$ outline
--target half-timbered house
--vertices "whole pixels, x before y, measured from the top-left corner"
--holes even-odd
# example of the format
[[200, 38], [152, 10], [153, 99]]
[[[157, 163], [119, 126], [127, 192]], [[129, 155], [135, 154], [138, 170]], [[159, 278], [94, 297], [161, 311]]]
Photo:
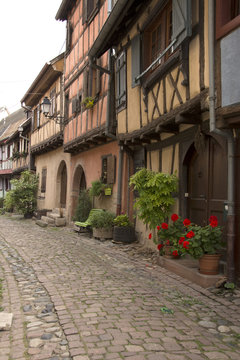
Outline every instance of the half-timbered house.
[[239, 70], [240, 62], [240, 51], [239, 47], [240, 31], [240, 0], [230, 1], [216, 0], [216, 2], [209, 0], [209, 17], [211, 21], [209, 26], [211, 55], [210, 60], [211, 67], [210, 74], [211, 81], [210, 88], [210, 97], [212, 100], [212, 109], [213, 129], [215, 128], [214, 124], [216, 123], [217, 130], [221, 128], [221, 135], [227, 137], [228, 147], [228, 174], [225, 170], [220, 161], [219, 168], [219, 177], [225, 178], [228, 184], [228, 193], [225, 211], [228, 215], [228, 265], [228, 270], [231, 279], [237, 278], [238, 282], [240, 282], [240, 199], [240, 193], [238, 184], [240, 173], [239, 159], [240, 153], [240, 138], [239, 134], [240, 120], [240, 74]]
[[[229, 192], [231, 185], [228, 175], [231, 141], [231, 135], [218, 131], [221, 123], [213, 117], [215, 90], [212, 83], [213, 76], [211, 54], [215, 49], [216, 42], [211, 48], [211, 27], [215, 28], [215, 8], [212, 14], [208, 11], [210, 0], [150, 0], [146, 1], [118, 0], [88, 54], [91, 63], [96, 64], [101, 56], [111, 49], [111, 55], [115, 60], [115, 101], [117, 125], [117, 136], [122, 154], [122, 185], [121, 200], [122, 208], [130, 210], [132, 202], [132, 193], [123, 189], [128, 189], [129, 176], [139, 167], [145, 166], [150, 169], [170, 173], [177, 172], [179, 179], [179, 191], [175, 209], [183, 216], [188, 216], [193, 222], [204, 225], [208, 223], [209, 216], [213, 214], [217, 216], [220, 224], [226, 228], [227, 250], [226, 262], [228, 271], [234, 266], [233, 257], [233, 244], [231, 231], [231, 196]], [[147, 238], [144, 228], [137, 221], [137, 228], [142, 238]], [[229, 53], [224, 52], [224, 57], [229, 57]], [[225, 88], [225, 97], [230, 93]], [[228, 76], [226, 71], [221, 77]], [[236, 73], [236, 68], [232, 74]]]
[[56, 20], [67, 21], [67, 27], [64, 78], [65, 105], [64, 152], [71, 154], [70, 185], [71, 207], [71, 214], [73, 216], [77, 203], [79, 192], [90, 187], [93, 181], [100, 180], [111, 188], [112, 196], [102, 196], [99, 204], [96, 198], [94, 206], [110, 209], [115, 212], [117, 204], [117, 180], [117, 170], [118, 146], [115, 135], [116, 125], [114, 114], [114, 108], [112, 100], [114, 95], [111, 73], [110, 53], [108, 51], [100, 57], [96, 63], [91, 63], [87, 55], [113, 6], [116, 1], [96, 0], [63, 0], [56, 15]]
[[[17, 162], [23, 161], [25, 165], [28, 161], [27, 156], [25, 157], [25, 148], [26, 152], [28, 147], [24, 148], [20, 145], [18, 131], [18, 127], [22, 125], [25, 120], [25, 114], [23, 109], [19, 109], [2, 120], [0, 126], [0, 197], [5, 198], [7, 191], [11, 189], [11, 182], [10, 182], [13, 177]], [[15, 138], [16, 133], [18, 138], [16, 142]]]
[[[63, 137], [64, 115], [63, 77], [64, 57], [63, 53], [52, 60], [45, 64], [38, 75], [33, 82], [21, 101], [22, 107], [27, 110], [27, 114], [31, 114], [31, 125], [30, 148], [33, 166], [39, 177], [38, 204], [37, 205], [39, 210], [65, 209], [65, 213], [67, 217], [70, 200], [68, 191], [69, 185], [69, 178], [67, 175], [70, 170], [70, 155], [63, 152]], [[44, 106], [48, 107], [47, 111]]]

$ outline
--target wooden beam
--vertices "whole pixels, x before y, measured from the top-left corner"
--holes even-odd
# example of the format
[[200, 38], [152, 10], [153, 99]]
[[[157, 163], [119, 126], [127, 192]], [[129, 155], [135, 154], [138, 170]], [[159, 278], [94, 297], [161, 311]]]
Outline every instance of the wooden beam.
[[201, 121], [200, 115], [198, 114], [177, 114], [175, 117], [175, 123], [178, 124], [199, 124]]

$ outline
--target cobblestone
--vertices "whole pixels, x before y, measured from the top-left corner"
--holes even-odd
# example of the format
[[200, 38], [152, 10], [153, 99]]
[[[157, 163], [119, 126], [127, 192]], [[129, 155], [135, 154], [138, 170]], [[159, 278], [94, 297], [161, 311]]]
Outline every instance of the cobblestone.
[[[0, 360], [18, 359], [47, 360], [116, 360], [120, 359], [147, 360], [177, 360], [236, 359], [240, 358], [240, 311], [239, 307], [240, 293], [238, 289], [231, 293], [202, 288], [158, 266], [156, 253], [144, 250], [139, 244], [121, 245], [109, 241], [101, 242], [86, 236], [79, 236], [67, 228], [40, 228], [31, 220], [14, 220], [0, 215], [0, 276], [3, 280], [3, 297], [1, 306], [5, 312], [14, 313], [11, 330], [0, 332]], [[170, 312], [160, 310], [169, 308]]]

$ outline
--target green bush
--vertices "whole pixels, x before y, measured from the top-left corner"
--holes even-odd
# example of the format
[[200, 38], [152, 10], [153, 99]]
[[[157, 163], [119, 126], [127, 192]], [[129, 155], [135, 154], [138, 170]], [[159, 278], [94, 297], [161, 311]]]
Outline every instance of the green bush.
[[87, 191], [85, 190], [79, 193], [78, 204], [76, 209], [74, 217], [74, 221], [79, 221], [83, 222], [87, 220], [89, 213], [92, 207], [91, 202], [91, 200]]
[[115, 217], [115, 215], [109, 211], [105, 211], [101, 212], [98, 212], [93, 214], [91, 218], [91, 224], [93, 228], [110, 228], [113, 226], [113, 222]]
[[130, 222], [129, 217], [125, 214], [121, 214], [123, 215], [118, 215], [114, 220], [114, 226], [121, 227], [125, 227], [132, 226], [134, 225]]
[[8, 212], [13, 212], [15, 203], [14, 198], [14, 190], [9, 190], [6, 194], [6, 196], [4, 200], [4, 210]]
[[7, 196], [4, 203], [5, 208], [10, 210], [11, 206], [15, 210], [25, 216], [33, 214], [37, 207], [37, 198], [38, 182], [38, 178], [35, 174], [28, 170], [27, 170], [23, 172], [22, 171], [20, 179], [11, 180], [11, 182], [13, 189], [7, 193]]
[[103, 192], [104, 188], [104, 184], [99, 180], [96, 180], [92, 182], [92, 186], [89, 190], [90, 195], [93, 196], [100, 196]]
[[4, 198], [0, 198], [0, 208], [3, 208], [4, 202]]
[[134, 190], [138, 191], [139, 196], [136, 200], [135, 207], [138, 211], [138, 215], [140, 219], [142, 219], [145, 224], [149, 225], [149, 229], [154, 229], [161, 222], [170, 214], [171, 208], [174, 203], [173, 193], [177, 191], [178, 180], [176, 175], [171, 175], [163, 173], [158, 172], [154, 172], [145, 168], [144, 168], [132, 175], [130, 179], [130, 185], [133, 185]]

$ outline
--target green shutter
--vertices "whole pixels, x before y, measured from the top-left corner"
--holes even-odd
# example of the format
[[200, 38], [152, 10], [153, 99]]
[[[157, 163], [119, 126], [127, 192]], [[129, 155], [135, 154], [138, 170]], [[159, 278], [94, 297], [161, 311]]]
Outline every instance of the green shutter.
[[131, 41], [131, 52], [132, 70], [132, 88], [137, 87], [135, 86], [140, 85], [140, 80], [135, 81], [136, 78], [140, 73], [140, 35], [136, 35]]
[[191, 0], [172, 0], [172, 25], [173, 31], [172, 36], [172, 40], [176, 39], [178, 41], [174, 44], [174, 48], [175, 48], [180, 45], [185, 38], [189, 36], [191, 36]]

